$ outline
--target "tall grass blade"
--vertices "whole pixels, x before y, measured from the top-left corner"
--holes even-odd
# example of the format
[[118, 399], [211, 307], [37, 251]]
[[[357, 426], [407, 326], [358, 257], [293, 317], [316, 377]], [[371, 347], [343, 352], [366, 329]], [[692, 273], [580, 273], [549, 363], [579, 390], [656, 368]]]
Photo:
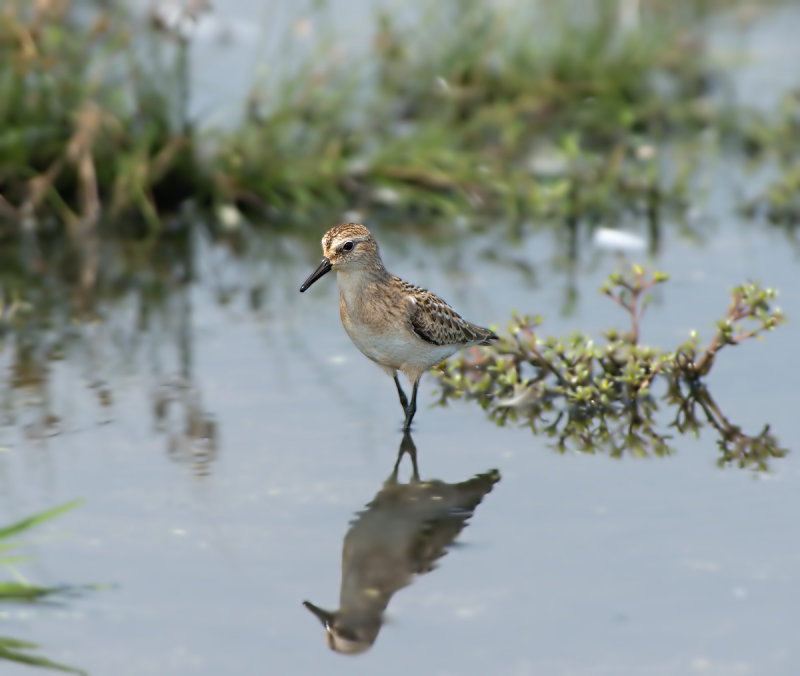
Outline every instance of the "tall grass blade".
[[33, 643], [12, 638], [0, 636], [0, 660], [6, 660], [28, 665], [51, 669], [67, 673], [75, 674], [86, 675], [86, 671], [65, 665], [31, 653], [26, 651], [39, 649], [37, 645]]
[[5, 539], [24, 532], [53, 518], [62, 514], [76, 507], [84, 501], [80, 498], [75, 500], [26, 518], [0, 529], [0, 540]]

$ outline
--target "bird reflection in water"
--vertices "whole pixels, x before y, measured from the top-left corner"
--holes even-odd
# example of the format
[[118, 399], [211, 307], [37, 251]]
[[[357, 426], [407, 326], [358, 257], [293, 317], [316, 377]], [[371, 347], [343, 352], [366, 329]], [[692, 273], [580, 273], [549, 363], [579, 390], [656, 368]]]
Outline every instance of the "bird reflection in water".
[[[334, 651], [350, 654], [363, 653], [371, 647], [380, 631], [384, 612], [393, 594], [410, 583], [413, 576], [432, 571], [436, 561], [444, 555], [484, 497], [501, 478], [498, 470], [490, 470], [460, 483], [449, 484], [438, 480], [422, 481], [419, 476], [416, 446], [407, 432], [402, 439], [393, 471], [375, 497], [351, 524], [343, 543], [340, 607], [337, 611], [327, 611], [307, 601], [303, 604], [323, 623], [329, 647]], [[398, 483], [398, 469], [405, 454], [411, 458], [413, 471], [408, 484]]]

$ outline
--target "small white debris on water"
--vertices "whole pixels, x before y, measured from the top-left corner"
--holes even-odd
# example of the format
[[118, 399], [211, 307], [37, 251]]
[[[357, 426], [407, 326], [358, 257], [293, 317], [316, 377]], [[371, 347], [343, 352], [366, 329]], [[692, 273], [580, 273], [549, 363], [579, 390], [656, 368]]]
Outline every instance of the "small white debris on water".
[[643, 251], [646, 247], [646, 241], [641, 236], [624, 231], [607, 228], [599, 228], [594, 232], [593, 243], [599, 248], [608, 250], [634, 252]]
[[545, 177], [556, 177], [561, 176], [567, 172], [569, 166], [569, 162], [564, 152], [560, 149], [554, 146], [544, 146], [539, 148], [531, 154], [526, 163], [528, 171], [533, 175]]
[[218, 207], [217, 212], [217, 219], [221, 227], [227, 231], [232, 231], [238, 228], [242, 222], [242, 215], [238, 208], [231, 204], [223, 204]]
[[400, 200], [400, 196], [399, 192], [392, 188], [387, 186], [383, 186], [373, 190], [373, 198], [378, 204], [390, 205], [398, 203]]
[[300, 39], [308, 39], [313, 34], [313, 26], [311, 21], [306, 18], [302, 18], [294, 22], [292, 29], [292, 33], [295, 38]]
[[655, 154], [655, 150], [654, 146], [650, 145], [641, 145], [636, 149], [636, 153], [637, 159], [642, 160], [648, 160], [652, 158]]

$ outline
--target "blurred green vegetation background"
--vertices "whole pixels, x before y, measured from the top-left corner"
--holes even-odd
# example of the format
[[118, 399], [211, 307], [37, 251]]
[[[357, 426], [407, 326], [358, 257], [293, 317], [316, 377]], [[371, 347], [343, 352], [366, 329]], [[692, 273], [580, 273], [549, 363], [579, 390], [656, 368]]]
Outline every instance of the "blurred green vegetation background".
[[722, 14], [745, 24], [778, 2], [627, 0], [601, 0], [591, 3], [498, 3], [451, 0], [421, 3], [411, 12], [389, 11], [376, 2], [375, 35], [355, 52], [337, 48], [343, 36], [324, 32], [337, 3], [314, 3], [307, 9], [316, 31], [312, 46], [288, 36], [279, 50], [283, 61], [253, 85], [236, 121], [222, 130], [189, 118], [191, 26], [216, 10], [205, 4], [191, 1], [171, 23], [158, 13], [133, 16], [124, 4], [85, 0], [52, 0], [33, 3], [11, 0], [0, 13], [0, 234], [13, 238], [25, 225], [40, 231], [66, 230], [77, 234], [100, 223], [107, 231], [153, 237], [187, 203], [217, 215], [216, 221], [231, 222], [244, 215], [259, 223], [320, 229], [314, 217], [353, 208], [387, 220], [449, 217], [462, 212], [512, 223], [531, 218], [555, 225], [569, 220], [610, 221], [631, 210], [655, 219], [663, 210], [682, 209], [700, 153], [724, 149], [748, 158], [773, 154], [786, 168], [771, 187], [742, 209], [766, 209], [775, 220], [796, 222], [800, 164], [792, 139], [797, 132], [798, 99], [789, 91], [781, 108], [766, 114], [731, 99], [725, 78], [730, 65], [714, 61], [707, 47], [708, 26]]

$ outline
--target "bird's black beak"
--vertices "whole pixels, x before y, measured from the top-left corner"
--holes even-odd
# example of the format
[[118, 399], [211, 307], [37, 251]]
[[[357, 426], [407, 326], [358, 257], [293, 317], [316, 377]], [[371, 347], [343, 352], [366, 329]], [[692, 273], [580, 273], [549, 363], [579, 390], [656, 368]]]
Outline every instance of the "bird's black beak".
[[300, 288], [300, 292], [305, 292], [312, 284], [331, 270], [332, 266], [330, 261], [327, 257], [323, 257], [321, 262], [319, 265], [303, 283]]
[[325, 628], [327, 629], [331, 627], [334, 620], [334, 613], [331, 612], [318, 607], [308, 601], [304, 601], [303, 605], [318, 618]]

